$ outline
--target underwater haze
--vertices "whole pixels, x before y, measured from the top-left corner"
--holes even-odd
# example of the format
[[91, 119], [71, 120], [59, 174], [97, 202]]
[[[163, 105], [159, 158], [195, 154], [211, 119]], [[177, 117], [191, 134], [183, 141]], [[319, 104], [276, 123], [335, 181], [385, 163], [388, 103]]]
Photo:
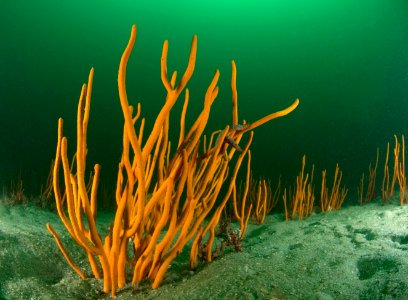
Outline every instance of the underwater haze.
[[[343, 172], [343, 180], [350, 190], [349, 196], [353, 198], [361, 173], [367, 171], [369, 163], [375, 161], [376, 149], [380, 148], [380, 167], [383, 163], [387, 141], [393, 143], [393, 135], [408, 134], [408, 2], [404, 0], [363, 0], [303, 1], [299, 0], [229, 1], [44, 1], [0, 0], [1, 45], [0, 50], [0, 182], [4, 187], [21, 175], [27, 192], [38, 195], [40, 185], [45, 183], [56, 146], [58, 117], [64, 117], [64, 131], [72, 148], [75, 143], [76, 108], [82, 83], [86, 82], [90, 68], [94, 66], [95, 72], [88, 137], [88, 169], [96, 162], [102, 165], [102, 180], [114, 187], [121, 150], [123, 119], [117, 91], [117, 73], [120, 57], [129, 37], [132, 24], [138, 25], [137, 40], [127, 70], [128, 99], [134, 104], [140, 101], [148, 130], [151, 126], [167, 95], [160, 79], [160, 60], [163, 41], [169, 39], [169, 69], [183, 71], [186, 65], [193, 35], [198, 35], [197, 63], [194, 74], [188, 86], [191, 93], [188, 114], [192, 120], [202, 107], [205, 92], [216, 69], [220, 69], [219, 95], [214, 104], [206, 134], [231, 124], [231, 59], [236, 60], [240, 120], [254, 121], [265, 115], [284, 108], [299, 97], [301, 103], [293, 113], [257, 128], [252, 145], [252, 167], [255, 175], [276, 180], [281, 174], [284, 182], [292, 182], [300, 168], [302, 155], [307, 154], [307, 164], [314, 163], [318, 172], [324, 169], [333, 174], [337, 161]], [[177, 134], [179, 125], [169, 126]], [[182, 109], [180, 101], [173, 111]]]

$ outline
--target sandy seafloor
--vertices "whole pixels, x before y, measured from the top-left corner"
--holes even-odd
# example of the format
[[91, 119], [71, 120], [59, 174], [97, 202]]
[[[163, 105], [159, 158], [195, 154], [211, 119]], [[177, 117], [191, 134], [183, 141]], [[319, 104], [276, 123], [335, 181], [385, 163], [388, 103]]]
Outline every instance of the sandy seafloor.
[[[210, 264], [203, 264], [195, 271], [188, 270], [188, 251], [183, 252], [171, 265], [160, 288], [152, 290], [147, 282], [138, 287], [129, 286], [119, 291], [117, 299], [371, 299], [408, 299], [408, 206], [400, 206], [396, 204], [381, 205], [377, 202], [361, 207], [352, 205], [337, 212], [315, 214], [301, 221], [284, 222], [282, 215], [269, 215], [263, 225], [249, 225], [242, 252], [228, 251]], [[76, 263], [90, 275], [90, 270], [83, 252], [73, 244], [56, 214], [33, 207], [16, 206], [10, 208], [0, 204], [0, 299], [109, 299], [110, 295], [101, 294], [102, 282], [94, 279], [81, 280], [67, 264], [51, 236], [45, 229], [45, 223], [50, 222], [60, 235]], [[109, 215], [100, 214], [101, 227], [106, 228], [109, 223]]]

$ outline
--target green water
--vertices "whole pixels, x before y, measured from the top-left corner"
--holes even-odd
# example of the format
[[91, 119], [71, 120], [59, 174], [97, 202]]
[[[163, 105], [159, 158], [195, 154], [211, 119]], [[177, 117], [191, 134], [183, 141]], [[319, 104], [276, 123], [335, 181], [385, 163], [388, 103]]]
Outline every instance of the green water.
[[160, 80], [160, 57], [163, 39], [170, 39], [169, 68], [181, 70], [186, 66], [192, 35], [198, 34], [198, 53], [195, 73], [189, 85], [191, 93], [190, 116], [194, 116], [202, 106], [203, 95], [216, 69], [221, 69], [220, 94], [214, 105], [207, 133], [230, 124], [230, 60], [235, 59], [237, 64], [240, 118], [251, 122], [266, 114], [286, 107], [298, 96], [301, 105], [291, 115], [259, 127], [254, 134], [252, 166], [256, 175], [276, 179], [281, 173], [284, 182], [291, 183], [299, 169], [302, 155], [307, 154], [309, 162], [315, 163], [317, 173], [326, 167], [331, 174], [337, 161], [344, 173], [343, 177], [353, 199], [360, 175], [375, 158], [376, 147], [380, 148], [379, 178], [382, 178], [382, 165], [387, 141], [392, 141], [393, 134], [408, 134], [408, 3], [404, 0], [258, 1], [38, 1], [0, 0], [1, 45], [0, 50], [0, 183], [6, 185], [21, 172], [27, 190], [35, 194], [46, 178], [50, 161], [54, 155], [58, 116], [65, 118], [65, 132], [72, 147], [74, 143], [76, 108], [81, 84], [86, 81], [90, 67], [96, 67], [89, 133], [89, 165], [98, 162], [102, 164], [102, 179], [113, 184], [121, 151], [122, 116], [118, 100], [116, 79], [119, 60], [133, 23], [138, 24], [138, 38], [128, 69], [128, 94], [132, 102], [141, 101], [143, 114], [149, 127], [164, 100], [165, 93]]

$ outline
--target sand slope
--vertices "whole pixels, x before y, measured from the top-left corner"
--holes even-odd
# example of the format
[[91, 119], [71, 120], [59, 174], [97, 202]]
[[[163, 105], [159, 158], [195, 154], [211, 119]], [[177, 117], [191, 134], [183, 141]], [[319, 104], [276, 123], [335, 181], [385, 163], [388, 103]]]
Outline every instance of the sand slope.
[[[118, 299], [371, 299], [408, 299], [408, 206], [401, 207], [395, 204], [383, 206], [374, 203], [363, 207], [349, 207], [337, 212], [314, 215], [301, 221], [284, 222], [281, 215], [268, 216], [264, 225], [250, 225], [243, 246], [243, 252], [238, 253], [230, 249], [212, 263], [202, 265], [195, 271], [188, 270], [188, 253], [184, 252], [172, 264], [161, 287], [151, 291], [148, 281], [137, 288], [127, 287], [118, 293]], [[101, 293], [102, 283], [94, 279], [81, 280], [69, 267], [45, 227], [45, 222], [50, 222], [61, 235], [74, 260], [90, 275], [90, 270], [84, 255], [77, 246], [72, 244], [55, 213], [44, 211], [38, 208], [18, 206], [10, 208], [0, 205], [0, 298], [7, 299], [107, 299], [111, 297]], [[111, 215], [99, 214], [101, 228], [107, 228]]]

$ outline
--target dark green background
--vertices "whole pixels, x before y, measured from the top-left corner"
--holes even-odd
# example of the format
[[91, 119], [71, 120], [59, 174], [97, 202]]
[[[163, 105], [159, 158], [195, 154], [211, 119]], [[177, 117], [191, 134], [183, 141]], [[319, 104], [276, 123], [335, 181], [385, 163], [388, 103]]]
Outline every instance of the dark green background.
[[307, 153], [309, 162], [316, 163], [316, 172], [326, 167], [332, 174], [337, 161], [344, 172], [344, 182], [349, 186], [349, 198], [355, 198], [358, 179], [375, 157], [376, 148], [380, 147], [380, 164], [378, 177], [382, 178], [384, 151], [387, 141], [392, 141], [393, 134], [408, 133], [408, 4], [406, 0], [250, 1], [39, 1], [0, 0], [1, 45], [0, 50], [0, 181], [5, 186], [21, 172], [27, 191], [35, 194], [46, 178], [50, 161], [54, 155], [58, 116], [65, 118], [65, 133], [74, 146], [76, 107], [81, 84], [86, 81], [90, 67], [95, 67], [94, 89], [89, 130], [89, 166], [96, 162], [102, 163], [102, 180], [115, 184], [116, 168], [121, 152], [122, 117], [117, 94], [117, 69], [121, 54], [127, 42], [132, 24], [138, 24], [138, 39], [128, 67], [128, 95], [132, 102], [141, 101], [143, 113], [150, 126], [164, 100], [165, 93], [160, 80], [160, 55], [164, 39], [170, 39], [169, 68], [181, 70], [186, 66], [192, 35], [198, 34], [198, 55], [195, 73], [189, 85], [191, 93], [190, 118], [201, 109], [204, 93], [217, 67], [221, 70], [220, 94], [213, 108], [207, 133], [230, 124], [230, 60], [237, 61], [240, 117], [251, 122], [266, 114], [287, 107], [298, 96], [301, 103], [294, 113], [258, 128], [255, 133], [252, 164], [256, 176], [263, 176], [276, 180], [281, 173], [285, 183], [291, 183], [299, 169], [302, 155]]

